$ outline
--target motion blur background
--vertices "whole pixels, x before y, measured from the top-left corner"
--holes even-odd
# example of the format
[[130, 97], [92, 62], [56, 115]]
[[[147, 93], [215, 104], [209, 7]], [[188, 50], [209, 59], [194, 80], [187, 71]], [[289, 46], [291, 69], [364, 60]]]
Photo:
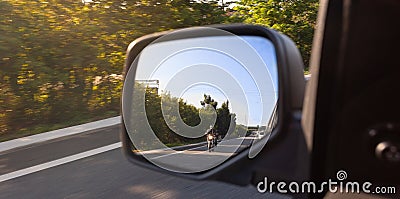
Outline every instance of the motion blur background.
[[297, 0], [242, 0], [230, 2], [179, 0], [136, 0], [132, 1], [52, 0], [0, 0], [0, 141], [2, 141], [119, 115], [123, 65], [128, 44], [138, 37], [154, 32], [193, 26], [227, 23], [245, 23], [260, 24], [281, 31], [295, 41], [303, 57], [307, 73], [313, 33], [318, 7], [318, 0], [301, 1]]

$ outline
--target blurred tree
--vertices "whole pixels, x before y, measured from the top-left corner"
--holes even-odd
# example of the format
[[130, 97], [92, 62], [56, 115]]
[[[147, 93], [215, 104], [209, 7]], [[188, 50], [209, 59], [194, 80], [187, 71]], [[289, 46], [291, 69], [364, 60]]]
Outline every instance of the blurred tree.
[[306, 68], [308, 69], [314, 30], [315, 29], [319, 0], [309, 0], [305, 1], [301, 0], [239, 0], [233, 8], [231, 19], [232, 22], [243, 22], [263, 25], [275, 29], [289, 36], [295, 42], [301, 53]]
[[[70, 125], [120, 114], [119, 107], [122, 85], [122, 68], [124, 64], [126, 46], [136, 38], [149, 33], [183, 27], [221, 23], [225, 23], [231, 14], [230, 21], [263, 24], [279, 30], [295, 40], [307, 64], [318, 3], [314, 0], [309, 1], [289, 0], [266, 1], [256, 0], [240, 0], [232, 12], [226, 13], [216, 1], [171, 0], [116, 1], [96, 0], [92, 1], [52, 0], [1, 0], [0, 11], [2, 15], [0, 19], [0, 139], [12, 135], [7, 139], [27, 134], [40, 132], [54, 128], [60, 128], [56, 124]], [[179, 109], [185, 123], [195, 126], [199, 121], [199, 110], [175, 98], [182, 108]], [[205, 96], [203, 104], [210, 104], [215, 110], [218, 104], [210, 97]], [[164, 133], [166, 125], [159, 122], [156, 126]], [[158, 108], [151, 117], [160, 118]], [[35, 130], [35, 127], [47, 126], [46, 128]], [[182, 138], [170, 137], [171, 141]], [[155, 102], [160, 99], [154, 95]], [[159, 103], [153, 105], [159, 108]]]
[[143, 35], [154, 32], [183, 27], [224, 22], [226, 17], [215, 2], [178, 1], [160, 0], [128, 1], [119, 1], [115, 2], [103, 0], [90, 1], [40, 0], [23, 1], [19, 0], [2, 0], [0, 4], [0, 11], [3, 15], [0, 19], [0, 104], [0, 136], [8, 134], [18, 138], [17, 132], [31, 133], [33, 127], [43, 125], [51, 126], [60, 123], [67, 125], [75, 124], [88, 120], [93, 120], [119, 114], [119, 104], [122, 87], [122, 69], [124, 62], [126, 48], [131, 41]]

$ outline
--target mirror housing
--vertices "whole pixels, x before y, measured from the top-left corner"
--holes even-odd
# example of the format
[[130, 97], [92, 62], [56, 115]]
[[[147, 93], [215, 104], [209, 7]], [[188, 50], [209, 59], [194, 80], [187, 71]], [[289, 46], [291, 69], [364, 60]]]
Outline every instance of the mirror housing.
[[[308, 171], [309, 153], [306, 146], [300, 123], [300, 118], [303, 101], [305, 82], [303, 72], [303, 63], [299, 51], [293, 42], [287, 37], [273, 30], [264, 27], [251, 25], [236, 24], [234, 25], [225, 25], [209, 26], [206, 28], [190, 28], [179, 30], [185, 33], [163, 38], [164, 41], [169, 41], [199, 37], [216, 36], [215, 33], [208, 33], [207, 28], [214, 28], [225, 31], [238, 36], [256, 36], [263, 37], [271, 41], [275, 49], [278, 73], [279, 88], [277, 110], [279, 117], [275, 128], [272, 133], [274, 135], [269, 139], [267, 144], [263, 143], [256, 143], [250, 148], [244, 150], [237, 155], [230, 158], [223, 163], [209, 170], [196, 173], [178, 173], [162, 169], [154, 165], [145, 158], [132, 152], [133, 147], [126, 128], [124, 120], [124, 114], [122, 114], [122, 129], [121, 138], [123, 145], [123, 149], [128, 160], [136, 164], [155, 170], [187, 178], [199, 180], [207, 179], [227, 182], [239, 185], [256, 184], [266, 178], [287, 181], [302, 181], [308, 179]], [[171, 32], [171, 31], [148, 35], [140, 38], [131, 43], [127, 50], [127, 56], [124, 71], [125, 77], [131, 67], [136, 67], [135, 59], [139, 56], [143, 49], [154, 41]], [[256, 157], [249, 157], [250, 150], [260, 151]], [[133, 86], [133, 82], [128, 82], [124, 81], [125, 85]]]

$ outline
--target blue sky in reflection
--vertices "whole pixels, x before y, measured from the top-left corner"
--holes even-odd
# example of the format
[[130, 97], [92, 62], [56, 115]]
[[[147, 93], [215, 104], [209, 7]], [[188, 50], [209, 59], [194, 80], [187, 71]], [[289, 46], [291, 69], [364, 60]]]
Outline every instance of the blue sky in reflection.
[[277, 99], [278, 93], [278, 76], [276, 59], [274, 46], [270, 41], [264, 38], [255, 36], [240, 36], [241, 39], [231, 36], [221, 36], [217, 37], [213, 37], [189, 39], [172, 41], [153, 44], [145, 48], [140, 56], [135, 79], [140, 80], [148, 79], [155, 80], [159, 80], [159, 92], [169, 92], [171, 95], [182, 98], [190, 104], [201, 107], [200, 102], [203, 98], [203, 94], [209, 94], [219, 103], [218, 108], [224, 101], [229, 100], [231, 112], [236, 113], [237, 117], [237, 123], [246, 124], [253, 126], [258, 125], [265, 125], [267, 122]]

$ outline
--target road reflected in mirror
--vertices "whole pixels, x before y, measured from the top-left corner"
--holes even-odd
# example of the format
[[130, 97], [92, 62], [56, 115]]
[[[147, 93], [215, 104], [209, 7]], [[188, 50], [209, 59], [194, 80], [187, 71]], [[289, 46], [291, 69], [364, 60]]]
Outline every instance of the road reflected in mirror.
[[202, 37], [154, 43], [144, 49], [137, 60], [136, 70], [131, 74], [134, 79], [132, 92], [124, 92], [124, 119], [127, 131], [132, 143], [132, 150], [135, 154], [143, 156], [152, 163], [169, 170], [177, 172], [189, 173], [200, 172], [215, 167], [260, 140], [267, 140], [277, 121], [277, 107], [278, 85], [276, 60], [274, 47], [268, 39], [256, 36], [243, 36], [228, 35], [224, 36]]

